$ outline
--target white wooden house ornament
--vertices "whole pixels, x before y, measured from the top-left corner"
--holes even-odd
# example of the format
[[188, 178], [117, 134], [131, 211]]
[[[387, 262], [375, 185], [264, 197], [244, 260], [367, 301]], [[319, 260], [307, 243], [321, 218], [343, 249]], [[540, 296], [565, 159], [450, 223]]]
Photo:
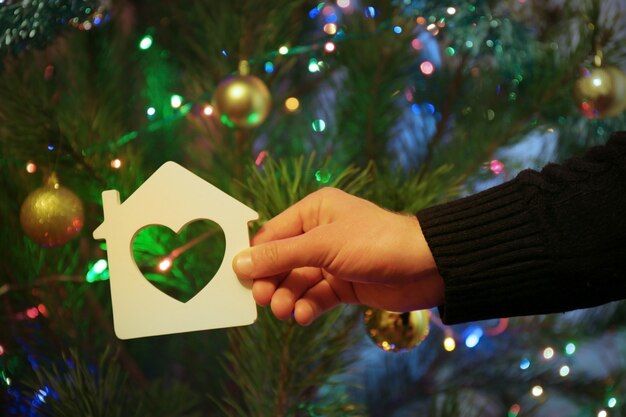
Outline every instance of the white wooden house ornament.
[[[251, 324], [256, 320], [257, 312], [250, 285], [245, 284], [237, 278], [232, 269], [231, 263], [235, 254], [249, 246], [248, 222], [258, 219], [258, 213], [176, 163], [167, 161], [150, 177], [121, 205], [118, 190], [103, 191], [104, 222], [93, 232], [94, 239], [106, 239], [115, 332], [120, 339], [124, 339], [246, 325]], [[217, 272], [204, 288], [191, 299], [184, 303], [160, 291], [145, 278], [135, 263], [132, 250], [133, 237], [144, 227], [154, 225], [164, 225], [177, 232], [193, 221], [203, 219], [214, 221], [223, 229], [226, 241], [224, 257]]]

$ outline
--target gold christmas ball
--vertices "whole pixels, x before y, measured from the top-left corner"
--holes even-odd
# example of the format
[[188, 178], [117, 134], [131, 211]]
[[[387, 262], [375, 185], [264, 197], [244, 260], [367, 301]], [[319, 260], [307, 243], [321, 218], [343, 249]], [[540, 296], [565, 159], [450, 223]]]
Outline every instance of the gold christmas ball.
[[20, 214], [20, 221], [23, 229], [27, 236], [37, 243], [45, 247], [61, 246], [77, 235], [83, 227], [84, 221], [83, 206], [81, 200], [70, 190], [59, 185], [56, 175], [52, 174], [45, 185], [35, 190], [27, 196], [21, 207]]
[[430, 318], [428, 310], [420, 310], [402, 313], [385, 311], [380, 309], [368, 308], [364, 314], [364, 322], [369, 336], [375, 344], [385, 351], [391, 351], [398, 352], [411, 350], [416, 347], [425, 339], [429, 332], [430, 327], [429, 322]]
[[221, 122], [228, 126], [242, 128], [251, 128], [260, 125], [266, 118], [270, 112], [271, 104], [271, 96], [269, 91], [264, 82], [255, 76], [247, 75], [245, 76], [235, 76], [222, 81], [218, 86], [213, 97], [214, 108], [219, 112]]
[[584, 70], [583, 76], [576, 81], [574, 90], [578, 106], [581, 112], [589, 119], [609, 117], [618, 115], [626, 110], [626, 74], [619, 69], [611, 66], [594, 68], [590, 71]]

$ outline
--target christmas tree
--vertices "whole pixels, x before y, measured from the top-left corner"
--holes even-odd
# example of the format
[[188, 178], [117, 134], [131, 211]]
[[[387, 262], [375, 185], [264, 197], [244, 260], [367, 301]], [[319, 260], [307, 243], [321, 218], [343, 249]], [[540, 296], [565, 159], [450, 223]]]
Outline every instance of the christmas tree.
[[[451, 326], [442, 325], [436, 310], [408, 313], [402, 318], [419, 333], [411, 338], [385, 333], [384, 312], [356, 307], [336, 308], [305, 329], [292, 320], [278, 321], [263, 307], [255, 324], [243, 327], [121, 340], [114, 333], [106, 244], [91, 237], [103, 220], [102, 191], [118, 190], [123, 202], [166, 161], [174, 161], [260, 213], [249, 232], [314, 190], [332, 185], [389, 209], [409, 213], [507, 181], [522, 169], [564, 159], [592, 145], [604, 143], [612, 132], [626, 129], [626, 4], [624, 0], [544, 1], [537, 0], [393, 1], [242, 0], [193, 2], [125, 0], [7, 0], [0, 3], [0, 182], [0, 249], [0, 411], [8, 416], [293, 416], [617, 416], [626, 415], [623, 350], [626, 325], [623, 302], [565, 314], [508, 318]], [[141, 228], [131, 241], [134, 262], [151, 286], [185, 303], [208, 284], [224, 259], [226, 236], [218, 223], [208, 220], [193, 222], [178, 233], [158, 225]], [[163, 198], [160, 205], [178, 207], [186, 203]]]

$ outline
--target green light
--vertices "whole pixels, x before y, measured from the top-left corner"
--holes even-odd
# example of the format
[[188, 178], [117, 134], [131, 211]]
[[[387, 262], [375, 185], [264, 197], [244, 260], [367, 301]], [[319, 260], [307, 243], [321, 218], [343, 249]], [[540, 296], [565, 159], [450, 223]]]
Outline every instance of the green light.
[[494, 42], [491, 40], [487, 40], [486, 43], [487, 46], [490, 47], [490, 48], [494, 46]]
[[249, 114], [246, 119], [248, 123], [255, 125], [256, 124], [260, 121], [261, 117], [260, 113], [256, 112], [253, 112]]
[[86, 281], [90, 283], [97, 281], [107, 280], [109, 278], [108, 267], [108, 262], [104, 259], [100, 259], [94, 263], [88, 271], [86, 275]]
[[447, 46], [446, 51], [449, 56], [454, 56], [455, 52], [455, 49], [452, 47], [448, 47]]
[[610, 408], [614, 408], [617, 404], [617, 399], [614, 397], [610, 397], [607, 402], [607, 406]]
[[152, 45], [153, 44], [153, 40], [152, 36], [148, 35], [146, 35], [140, 40], [139, 44], [139, 48], [142, 50], [146, 50], [149, 49]]
[[220, 117], [220, 121], [225, 125], [229, 127], [234, 128], [235, 126], [235, 124], [224, 114], [223, 113]]
[[323, 132], [325, 129], [326, 125], [324, 120], [322, 119], [317, 119], [312, 122], [312, 127], [315, 132]]
[[474, 5], [470, 5], [468, 9], [469, 9], [470, 12], [474, 12], [476, 11], [476, 7]]
[[170, 100], [170, 104], [172, 108], [180, 108], [183, 102], [183, 97], [177, 94], [175, 94], [171, 96]]
[[317, 181], [324, 184], [328, 183], [331, 179], [332, 176], [330, 172], [325, 172], [325, 173], [320, 170], [319, 170], [315, 172], [315, 177]]
[[570, 342], [565, 347], [565, 352], [567, 355], [571, 355], [575, 353], [576, 349], [576, 347], [574, 343]]

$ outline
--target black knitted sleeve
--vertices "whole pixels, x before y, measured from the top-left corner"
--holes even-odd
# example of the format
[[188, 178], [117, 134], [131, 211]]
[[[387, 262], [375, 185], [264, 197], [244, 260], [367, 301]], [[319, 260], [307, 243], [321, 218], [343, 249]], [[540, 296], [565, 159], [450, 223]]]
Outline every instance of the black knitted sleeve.
[[525, 170], [511, 181], [468, 197], [426, 209], [417, 214], [425, 236], [445, 283], [445, 303], [440, 308], [444, 322], [450, 324], [491, 318], [559, 312], [598, 305], [615, 300], [626, 298], [626, 131], [613, 135], [606, 145], [592, 148], [584, 156], [571, 159], [562, 164], [549, 164], [541, 172]]

